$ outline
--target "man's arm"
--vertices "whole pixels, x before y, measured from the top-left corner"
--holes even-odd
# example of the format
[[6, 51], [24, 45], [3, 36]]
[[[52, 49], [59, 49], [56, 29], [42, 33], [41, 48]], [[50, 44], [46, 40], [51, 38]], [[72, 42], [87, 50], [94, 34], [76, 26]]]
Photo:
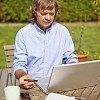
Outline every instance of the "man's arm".
[[77, 63], [78, 62], [78, 58], [77, 57], [74, 53], [74, 44], [71, 36], [68, 30], [66, 30], [68, 31], [64, 33], [66, 33], [65, 40], [65, 46], [64, 50], [63, 59], [65, 64], [70, 63]]
[[15, 75], [17, 79], [19, 79], [23, 76], [28, 74], [23, 70], [21, 69], [19, 69], [15, 71]]
[[31, 76], [24, 71], [25, 70], [19, 69], [15, 71], [15, 75], [16, 77], [19, 81], [19, 85], [21, 88], [28, 89], [33, 88], [34, 84], [34, 81], [28, 81], [28, 79], [32, 80]]

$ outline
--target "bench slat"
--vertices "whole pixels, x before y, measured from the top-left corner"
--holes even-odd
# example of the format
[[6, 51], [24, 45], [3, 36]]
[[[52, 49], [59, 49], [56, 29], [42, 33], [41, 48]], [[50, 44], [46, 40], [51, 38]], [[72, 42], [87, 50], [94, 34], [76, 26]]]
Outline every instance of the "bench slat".
[[9, 50], [5, 51], [5, 56], [10, 56], [14, 55], [14, 50]]
[[12, 50], [14, 49], [14, 45], [5, 45], [4, 47], [4, 51], [5, 50], [13, 49]]
[[6, 62], [13, 62], [14, 58], [13, 56], [10, 56], [6, 57]]

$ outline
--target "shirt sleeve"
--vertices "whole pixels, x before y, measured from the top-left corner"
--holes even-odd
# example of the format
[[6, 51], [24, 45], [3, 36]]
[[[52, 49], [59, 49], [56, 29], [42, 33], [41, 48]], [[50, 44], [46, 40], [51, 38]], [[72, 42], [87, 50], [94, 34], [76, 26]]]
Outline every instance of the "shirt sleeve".
[[14, 59], [13, 68], [13, 72], [14, 74], [16, 70], [21, 69], [25, 71], [27, 74], [27, 62], [26, 64], [27, 60], [27, 51], [25, 47], [25, 44], [23, 36], [21, 31], [18, 31], [16, 37], [15, 43], [14, 54]]
[[73, 41], [68, 30], [66, 31], [65, 32], [65, 42], [64, 49], [63, 60], [65, 64], [72, 62], [78, 62], [78, 58], [77, 57], [74, 53], [74, 46]]

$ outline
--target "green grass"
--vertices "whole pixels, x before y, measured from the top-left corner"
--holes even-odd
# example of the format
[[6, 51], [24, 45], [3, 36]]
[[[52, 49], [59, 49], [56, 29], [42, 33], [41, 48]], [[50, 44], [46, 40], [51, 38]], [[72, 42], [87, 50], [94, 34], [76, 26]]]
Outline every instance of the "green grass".
[[[98, 44], [100, 44], [100, 28], [99, 30], [96, 26], [96, 23], [85, 23], [84, 26], [85, 28], [83, 38], [82, 44], [84, 45], [81, 47], [87, 50], [89, 50], [90, 54], [88, 58], [88, 60], [93, 60], [96, 58], [94, 57], [96, 52], [100, 52], [100, 48], [97, 47]], [[0, 68], [4, 68], [6, 66], [5, 63], [5, 58], [3, 48], [4, 45], [13, 44], [14, 44], [16, 34], [18, 30], [22, 27], [26, 25], [27, 24], [11, 24], [7, 23], [9, 24], [0, 24]], [[83, 23], [61, 23], [64, 25], [69, 29], [69, 33], [70, 32], [75, 45], [75, 47], [76, 49], [79, 41], [79, 39], [81, 29], [81, 27]]]
[[5, 60], [4, 52], [3, 47], [5, 45], [14, 44], [16, 33], [20, 28], [24, 26], [23, 24], [0, 24], [0, 68], [2, 68], [6, 67]]

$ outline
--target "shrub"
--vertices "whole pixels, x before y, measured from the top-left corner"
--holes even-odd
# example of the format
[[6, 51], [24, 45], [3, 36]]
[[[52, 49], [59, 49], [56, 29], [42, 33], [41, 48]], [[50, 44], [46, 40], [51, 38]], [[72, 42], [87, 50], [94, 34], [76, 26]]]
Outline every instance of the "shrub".
[[[95, 0], [58, 0], [61, 6], [61, 10], [57, 15], [57, 21], [62, 22], [69, 22], [84, 21], [96, 21], [97, 17], [97, 12], [95, 10], [95, 6], [93, 5], [93, 1]], [[0, 22], [28, 22], [29, 20], [29, 9], [32, 4], [32, 1], [34, 0], [1, 0], [0, 3]]]
[[[100, 60], [100, 52], [96, 52], [94, 56], [94, 57], [96, 60]], [[100, 50], [100, 44], [99, 44], [97, 46]]]

